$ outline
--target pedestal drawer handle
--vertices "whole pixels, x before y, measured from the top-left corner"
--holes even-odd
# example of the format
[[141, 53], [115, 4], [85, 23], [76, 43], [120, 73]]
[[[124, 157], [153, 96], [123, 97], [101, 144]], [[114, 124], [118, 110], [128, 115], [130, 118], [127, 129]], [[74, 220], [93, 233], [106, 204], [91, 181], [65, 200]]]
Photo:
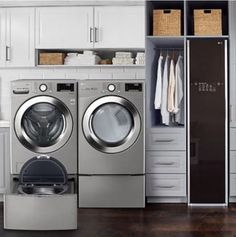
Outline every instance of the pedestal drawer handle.
[[174, 165], [176, 163], [174, 162], [157, 162], [154, 164], [159, 165], [169, 165], [167, 166], [171, 165]]
[[171, 142], [175, 140], [173, 139], [164, 139], [162, 140], [156, 139], [155, 142]]
[[173, 185], [159, 185], [154, 187], [158, 188], [169, 189], [175, 188], [175, 186]]

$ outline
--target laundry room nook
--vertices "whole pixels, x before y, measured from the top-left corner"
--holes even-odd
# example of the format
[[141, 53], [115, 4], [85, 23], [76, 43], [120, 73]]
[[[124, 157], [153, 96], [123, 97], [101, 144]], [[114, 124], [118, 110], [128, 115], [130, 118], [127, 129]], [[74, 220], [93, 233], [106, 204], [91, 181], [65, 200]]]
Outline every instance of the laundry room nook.
[[236, 236], [236, 63], [236, 2], [231, 0], [106, 0], [0, 0], [0, 237], [18, 236], [85, 237], [140, 236], [180, 237], [200, 236], [231, 237]]

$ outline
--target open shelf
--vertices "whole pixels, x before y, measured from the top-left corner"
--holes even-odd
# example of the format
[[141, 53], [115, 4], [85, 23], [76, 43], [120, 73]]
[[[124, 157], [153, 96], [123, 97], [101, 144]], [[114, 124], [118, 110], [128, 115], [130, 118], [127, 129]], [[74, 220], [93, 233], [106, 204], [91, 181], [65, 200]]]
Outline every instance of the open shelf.
[[53, 64], [47, 65], [43, 64], [39, 64], [39, 61], [40, 53], [62, 53], [66, 55], [69, 53], [76, 53], [83, 54], [84, 50], [78, 49], [36, 49], [36, 67], [41, 68], [48, 68], [52, 67], [57, 68], [68, 68], [89, 67], [145, 67], [145, 65], [141, 64], [135, 64], [135, 59], [137, 55], [138, 52], [145, 52], [144, 49], [129, 49], [131, 50], [125, 49], [104, 49], [88, 50], [93, 52], [102, 59], [108, 59], [112, 61], [112, 58], [115, 57], [115, 53], [118, 52], [131, 52], [132, 54], [132, 58], [134, 58], [134, 63], [132, 64], [98, 64], [100, 63], [92, 64], [84, 64], [84, 63], [76, 65], [72, 64]]
[[153, 36], [153, 10], [158, 9], [177, 9], [181, 10], [181, 35], [184, 35], [184, 1], [147, 1], [146, 10], [146, 34], [151, 36], [152, 34]]
[[[229, 22], [228, 18], [229, 12], [229, 1], [225, 0], [221, 1], [215, 0], [209, 1], [201, 1], [203, 0], [195, 1], [188, 0], [184, 1], [178, 1], [180, 0], [172, 1], [167, 0], [165, 1], [146, 1], [146, 32], [147, 38], [156, 37], [154, 38], [162, 37], [166, 38], [170, 38], [171, 36], [153, 36], [153, 9], [181, 9], [181, 36], [188, 36], [200, 38], [203, 37], [209, 38], [210, 37], [214, 38], [215, 37], [227, 37], [229, 34], [229, 26], [228, 28]], [[194, 9], [222, 9], [222, 35], [216, 36], [212, 36], [208, 35], [204, 36], [194, 36], [194, 16], [193, 18]], [[174, 37], [182, 37], [180, 36], [172, 36]]]
[[228, 35], [228, 1], [186, 1], [186, 19], [187, 31], [187, 35], [194, 35], [194, 19], [193, 15], [194, 9], [221, 9], [222, 11], [222, 31], [223, 35]]

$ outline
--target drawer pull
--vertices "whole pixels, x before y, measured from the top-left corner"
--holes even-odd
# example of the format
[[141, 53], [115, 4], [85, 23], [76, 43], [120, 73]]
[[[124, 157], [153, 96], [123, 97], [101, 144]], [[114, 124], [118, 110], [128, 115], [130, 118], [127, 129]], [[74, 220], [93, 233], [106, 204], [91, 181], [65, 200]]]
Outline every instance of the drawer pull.
[[170, 189], [175, 188], [175, 186], [173, 185], [159, 185], [155, 187], [157, 188]]
[[171, 142], [175, 140], [173, 139], [166, 139], [162, 140], [156, 139], [155, 142]]
[[174, 165], [176, 163], [174, 162], [157, 162], [154, 164], [159, 165], [169, 165], [167, 166], [171, 165]]

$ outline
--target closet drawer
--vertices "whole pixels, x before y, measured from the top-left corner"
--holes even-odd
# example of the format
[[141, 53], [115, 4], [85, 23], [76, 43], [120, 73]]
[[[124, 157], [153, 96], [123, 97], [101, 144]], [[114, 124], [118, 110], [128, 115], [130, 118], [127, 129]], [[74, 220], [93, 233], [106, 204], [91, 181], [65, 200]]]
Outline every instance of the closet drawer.
[[158, 196], [162, 197], [164, 196], [166, 197], [171, 196], [173, 197], [186, 196], [186, 175], [184, 174], [147, 174], [146, 177], [146, 196]]
[[186, 152], [184, 151], [151, 151], [146, 153], [146, 172], [149, 173], [186, 173]]
[[230, 151], [230, 173], [236, 173], [236, 151]]
[[166, 133], [162, 132], [164, 133], [153, 133], [147, 134], [147, 149], [150, 150], [186, 150], [186, 133], [181, 132], [177, 133]]
[[236, 196], [236, 174], [230, 174], [230, 191], [229, 189], [230, 196]]
[[236, 150], [236, 128], [230, 128], [230, 150]]

